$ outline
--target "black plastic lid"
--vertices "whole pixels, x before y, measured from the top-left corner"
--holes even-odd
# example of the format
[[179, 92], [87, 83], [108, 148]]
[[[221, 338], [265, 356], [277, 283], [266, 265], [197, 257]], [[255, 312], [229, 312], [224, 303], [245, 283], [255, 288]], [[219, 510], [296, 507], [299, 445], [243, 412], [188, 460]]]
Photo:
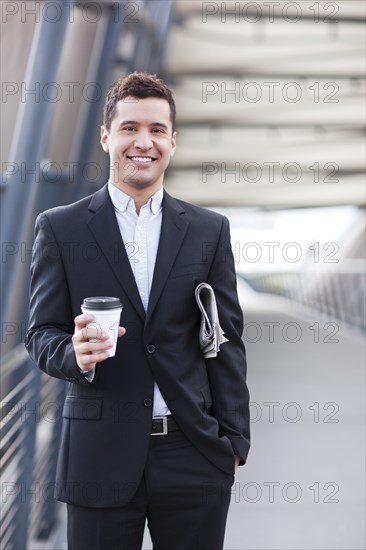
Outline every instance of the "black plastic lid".
[[106, 309], [120, 308], [122, 305], [120, 299], [115, 297], [101, 296], [95, 297], [89, 297], [84, 299], [83, 302], [82, 307], [89, 309], [103, 310]]

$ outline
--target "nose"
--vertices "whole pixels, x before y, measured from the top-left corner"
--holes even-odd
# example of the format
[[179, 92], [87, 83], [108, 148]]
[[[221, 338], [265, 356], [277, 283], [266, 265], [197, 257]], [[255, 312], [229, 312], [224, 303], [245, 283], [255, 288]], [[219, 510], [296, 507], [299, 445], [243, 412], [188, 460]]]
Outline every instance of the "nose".
[[142, 150], [147, 150], [153, 147], [153, 144], [150, 136], [148, 131], [139, 131], [137, 135], [135, 137], [135, 147]]

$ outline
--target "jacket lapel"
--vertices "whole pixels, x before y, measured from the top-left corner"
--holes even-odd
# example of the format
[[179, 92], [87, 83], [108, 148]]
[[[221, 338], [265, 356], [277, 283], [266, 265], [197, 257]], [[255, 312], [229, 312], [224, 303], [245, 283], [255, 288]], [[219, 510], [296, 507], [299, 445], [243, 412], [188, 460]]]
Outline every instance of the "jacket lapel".
[[130, 264], [126, 250], [122, 239], [112, 203], [109, 196], [107, 185], [94, 194], [91, 199], [88, 210], [94, 213], [90, 219], [88, 225], [103, 254], [107, 259], [113, 272], [123, 288], [126, 295], [142, 319], [145, 319], [145, 313]]
[[177, 201], [164, 191], [163, 206], [163, 214], [161, 232], [155, 266], [146, 319], [146, 323], [151, 316], [155, 308], [161, 293], [164, 287], [170, 271], [176, 258], [185, 236], [189, 224], [184, 215], [184, 210]]

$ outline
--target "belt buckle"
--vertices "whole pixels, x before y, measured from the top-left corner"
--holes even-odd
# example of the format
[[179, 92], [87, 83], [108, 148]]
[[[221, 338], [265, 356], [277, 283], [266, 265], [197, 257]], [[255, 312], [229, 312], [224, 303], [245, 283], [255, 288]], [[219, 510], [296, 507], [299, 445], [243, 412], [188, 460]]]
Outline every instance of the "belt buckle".
[[153, 420], [162, 420], [162, 424], [163, 430], [162, 432], [151, 432], [150, 436], [161, 435], [167, 435], [168, 433], [168, 420], [166, 416], [156, 416], [158, 417], [153, 417]]

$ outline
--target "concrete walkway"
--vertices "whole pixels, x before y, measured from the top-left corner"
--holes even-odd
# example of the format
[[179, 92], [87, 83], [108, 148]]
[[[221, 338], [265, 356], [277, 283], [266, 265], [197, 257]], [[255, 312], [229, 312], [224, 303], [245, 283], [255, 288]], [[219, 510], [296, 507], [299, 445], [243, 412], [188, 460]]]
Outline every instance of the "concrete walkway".
[[252, 433], [252, 446], [247, 465], [239, 469], [233, 491], [225, 548], [229, 550], [322, 550], [352, 550], [365, 549], [365, 341], [337, 323], [326, 325], [327, 321], [314, 314], [304, 319], [283, 300], [264, 296], [246, 294], [247, 304], [242, 304], [246, 313], [245, 326], [249, 371], [248, 383], [251, 391]]

